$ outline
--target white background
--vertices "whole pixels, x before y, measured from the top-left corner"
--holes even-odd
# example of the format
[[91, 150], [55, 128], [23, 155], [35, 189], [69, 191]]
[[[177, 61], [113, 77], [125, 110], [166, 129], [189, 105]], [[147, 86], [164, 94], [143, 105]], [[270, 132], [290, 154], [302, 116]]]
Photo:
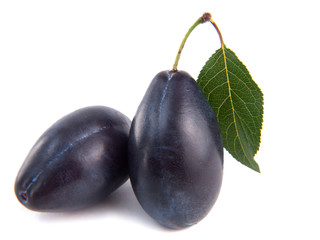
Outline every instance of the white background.
[[[175, 1], [171, 0], [147, 1], [60, 1], [32, 1], [0, 1], [0, 156], [1, 162], [0, 187], [1, 239], [94, 239], [174, 239], [320, 239], [320, 199], [319, 114], [319, 64], [320, 44], [319, 29], [320, 22], [318, 0], [292, 1], [226, 1]], [[41, 134], [59, 118], [79, 108], [92, 105], [106, 105], [119, 110], [132, 118], [151, 80], [159, 71], [171, 69], [177, 50], [186, 31], [205, 10], [211, 12], [223, 35], [227, 47], [231, 48], [245, 64], [265, 95], [265, 111], [261, 147], [255, 158], [261, 169], [261, 175], [236, 162], [226, 151], [223, 186], [218, 201], [208, 216], [195, 226], [181, 231], [171, 231], [160, 226], [149, 217], [138, 204], [128, 182], [115, 192], [100, 205], [72, 213], [37, 213], [24, 208], [16, 199], [13, 188], [16, 175], [28, 152]], [[219, 39], [212, 26], [208, 23], [199, 26], [191, 35], [182, 54], [179, 69], [188, 71], [195, 79], [208, 57], [219, 47]]]

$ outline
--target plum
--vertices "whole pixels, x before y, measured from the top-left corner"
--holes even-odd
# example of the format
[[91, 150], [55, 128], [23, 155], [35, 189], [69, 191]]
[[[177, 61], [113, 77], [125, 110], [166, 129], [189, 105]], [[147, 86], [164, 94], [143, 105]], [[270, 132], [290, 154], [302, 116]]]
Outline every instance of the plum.
[[91, 205], [103, 199], [121, 185], [128, 179], [128, 161], [127, 157], [128, 137], [131, 123], [130, 119], [118, 111], [108, 107], [100, 106], [90, 106], [75, 111], [67, 115], [52, 125], [38, 140], [32, 148], [25, 160], [16, 178], [15, 185], [15, 193], [20, 202], [26, 207], [32, 210], [45, 212], [68, 211], [90, 206]]
[[193, 78], [187, 73], [183, 71], [162, 71], [155, 76], [146, 92], [133, 120], [129, 136], [129, 174], [132, 187], [137, 198], [143, 209], [152, 217], [161, 224], [171, 229], [181, 229], [196, 224], [206, 216], [216, 201], [221, 188], [223, 172], [223, 144], [219, 126], [214, 113], [209, 103]]

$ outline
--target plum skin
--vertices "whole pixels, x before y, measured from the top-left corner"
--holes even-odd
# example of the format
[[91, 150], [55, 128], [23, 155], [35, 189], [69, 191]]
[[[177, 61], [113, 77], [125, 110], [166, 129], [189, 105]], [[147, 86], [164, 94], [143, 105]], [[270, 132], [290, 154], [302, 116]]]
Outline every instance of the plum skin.
[[128, 136], [131, 123], [130, 119], [118, 111], [108, 107], [100, 106], [92, 106], [80, 109], [69, 114], [59, 120], [46, 131], [42, 135], [35, 144], [29, 153], [19, 171], [15, 183], [15, 193], [18, 199], [25, 207], [35, 211], [52, 212], [69, 211], [87, 207], [102, 200], [122, 184], [128, 179], [128, 169], [127, 154]]
[[158, 222], [166, 227], [174, 229], [181, 229], [196, 224], [206, 216], [216, 201], [221, 188], [223, 171], [223, 148], [222, 139], [218, 123], [211, 107], [198, 85], [187, 72], [180, 71], [176, 72], [164, 71], [156, 75], [152, 81], [141, 103], [133, 120], [129, 136], [129, 175], [133, 189], [138, 200], [145, 211]]

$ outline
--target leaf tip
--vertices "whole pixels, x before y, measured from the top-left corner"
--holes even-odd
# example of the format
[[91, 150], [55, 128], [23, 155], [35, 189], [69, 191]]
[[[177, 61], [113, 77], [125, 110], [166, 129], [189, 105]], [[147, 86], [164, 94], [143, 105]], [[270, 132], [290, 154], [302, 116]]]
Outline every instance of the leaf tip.
[[258, 164], [255, 160], [252, 159], [251, 163], [252, 164], [248, 165], [247, 166], [258, 173], [261, 173], [260, 168]]
[[258, 165], [257, 169], [252, 169], [254, 170], [258, 173], [261, 174], [261, 171]]

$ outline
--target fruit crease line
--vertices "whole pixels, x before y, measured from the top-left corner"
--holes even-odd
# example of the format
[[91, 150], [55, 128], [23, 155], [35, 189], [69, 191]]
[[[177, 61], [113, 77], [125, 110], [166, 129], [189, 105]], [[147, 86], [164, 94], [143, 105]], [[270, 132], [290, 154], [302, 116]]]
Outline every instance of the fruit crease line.
[[95, 134], [97, 134], [106, 129], [110, 128], [110, 127], [109, 123], [108, 125], [102, 127], [95, 130], [91, 133], [83, 136], [73, 143], [71, 143], [61, 151], [50, 161], [48, 161], [48, 162], [44, 168], [32, 179], [28, 186], [27, 186], [25, 191], [29, 191], [28, 190], [32, 185], [32, 184], [36, 182], [37, 180], [41, 175], [44, 171], [46, 169], [61, 156], [66, 152], [72, 148], [74, 146], [78, 144], [82, 141], [86, 139]]
[[162, 95], [159, 106], [159, 114], [158, 121], [160, 121], [161, 117], [162, 107], [164, 100], [166, 96], [169, 83], [172, 78], [172, 74], [167, 73], [167, 81], [164, 88], [162, 92]]

